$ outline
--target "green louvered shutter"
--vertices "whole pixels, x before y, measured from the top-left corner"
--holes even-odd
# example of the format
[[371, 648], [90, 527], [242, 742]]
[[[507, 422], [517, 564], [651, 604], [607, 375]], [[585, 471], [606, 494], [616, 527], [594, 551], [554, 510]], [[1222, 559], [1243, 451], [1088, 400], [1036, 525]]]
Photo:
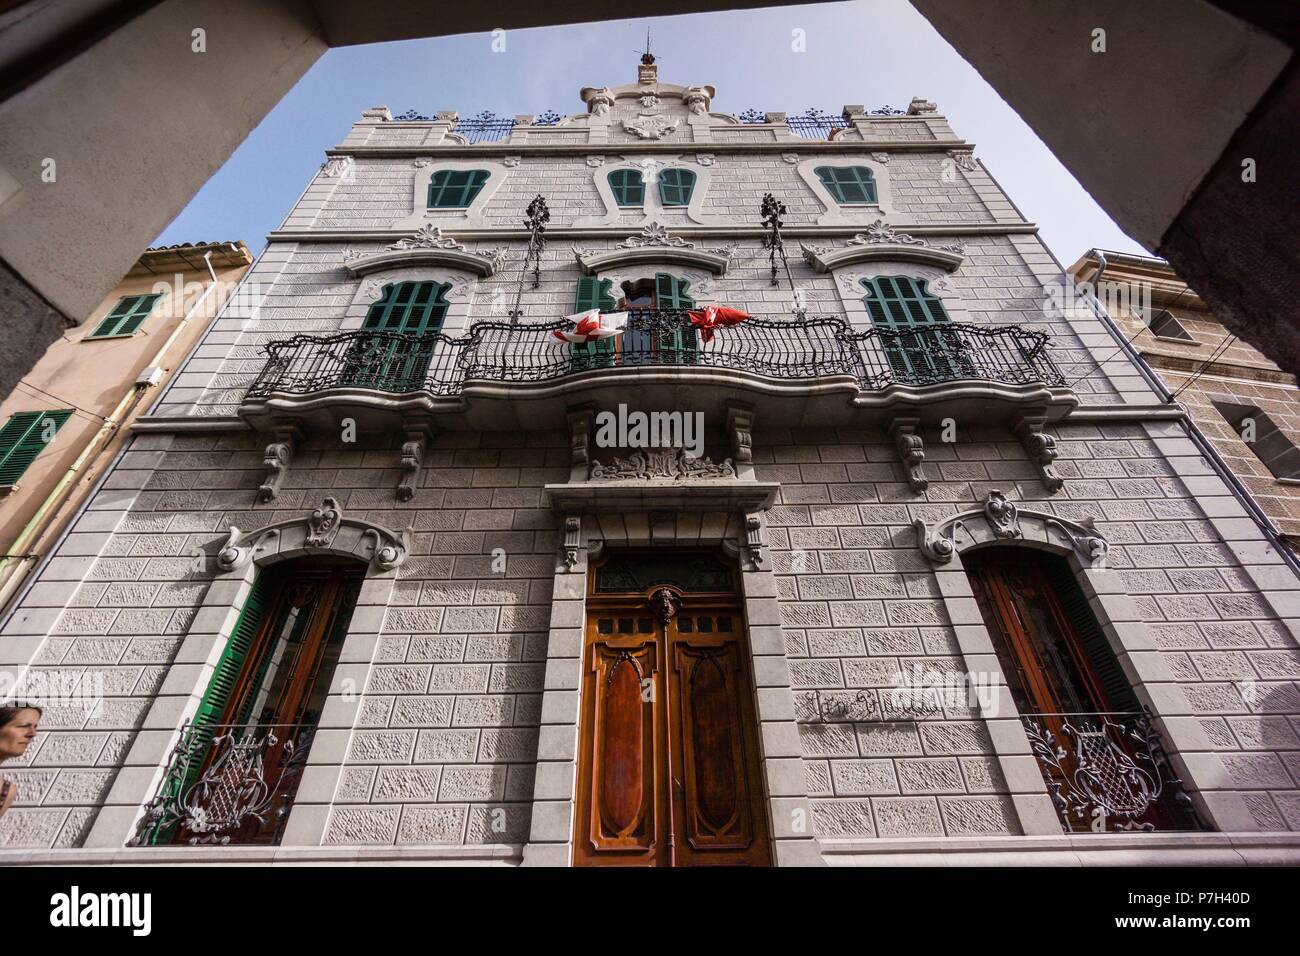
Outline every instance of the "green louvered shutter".
[[[698, 342], [696, 330], [689, 324], [689, 320], [683, 317], [681, 327], [674, 331], [660, 332], [658, 344], [659, 364], [680, 365], [695, 365], [698, 358]], [[687, 310], [695, 308], [695, 302], [688, 292], [689, 280], [658, 272], [655, 277], [656, 299], [656, 308], [660, 310]]]
[[1107, 707], [1120, 712], [1138, 712], [1141, 707], [1113, 651], [1074, 575], [1064, 560], [1052, 560], [1044, 562], [1048, 578], [1065, 613], [1080, 639], [1083, 649], [1108, 699], [1096, 702], [1098, 706]]
[[[616, 307], [616, 301], [612, 294], [612, 279], [584, 276], [579, 279], [575, 303], [575, 314], [595, 309], [608, 312]], [[613, 365], [615, 353], [615, 338], [608, 338], [599, 341], [584, 343], [573, 343], [570, 348], [571, 368], [575, 372], [598, 368], [606, 368]]]
[[873, 325], [880, 330], [905, 334], [881, 336], [882, 348], [898, 382], [921, 385], [960, 378], [964, 365], [960, 345], [952, 334], [943, 332], [950, 320], [940, 299], [929, 292], [925, 281], [906, 276], [881, 276], [860, 280], [865, 291], [864, 302]]
[[[15, 413], [0, 431], [0, 486], [14, 485], [47, 444], [46, 438], [56, 433], [72, 414], [71, 409]], [[54, 427], [49, 427], [51, 421]]]
[[86, 338], [91, 339], [128, 336], [133, 333], [151, 312], [161, 295], [157, 293], [123, 297]]
[[266, 573], [258, 574], [193, 720], [197, 730], [195, 738], [203, 737], [204, 748], [211, 738], [213, 726], [220, 722], [230, 703], [230, 699], [244, 664], [266, 614], [271, 590]]

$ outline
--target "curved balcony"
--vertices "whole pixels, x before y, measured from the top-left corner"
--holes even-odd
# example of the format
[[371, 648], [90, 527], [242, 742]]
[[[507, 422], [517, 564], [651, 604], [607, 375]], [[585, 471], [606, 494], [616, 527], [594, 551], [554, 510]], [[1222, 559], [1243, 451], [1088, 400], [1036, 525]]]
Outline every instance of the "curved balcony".
[[793, 418], [790, 404], [774, 420], [832, 424], [853, 408], [887, 408], [896, 413], [971, 411], [971, 400], [1022, 409], [1031, 405], [1068, 411], [1076, 402], [1047, 351], [1048, 335], [1021, 327], [944, 324], [916, 330], [854, 329], [841, 319], [828, 317], [793, 320], [753, 319], [719, 330], [705, 343], [684, 309], [631, 311], [623, 336], [596, 344], [570, 345], [553, 334], [572, 325], [567, 320], [530, 324], [479, 322], [464, 336], [414, 335], [358, 330], [322, 337], [301, 335], [267, 344], [269, 359], [247, 393], [240, 413], [250, 420], [287, 412], [307, 413], [341, 407], [394, 411], [463, 412], [499, 400], [566, 404], [616, 386], [620, 401], [650, 403], [655, 407], [717, 409], [727, 399], [760, 400], [766, 395], [807, 398]]

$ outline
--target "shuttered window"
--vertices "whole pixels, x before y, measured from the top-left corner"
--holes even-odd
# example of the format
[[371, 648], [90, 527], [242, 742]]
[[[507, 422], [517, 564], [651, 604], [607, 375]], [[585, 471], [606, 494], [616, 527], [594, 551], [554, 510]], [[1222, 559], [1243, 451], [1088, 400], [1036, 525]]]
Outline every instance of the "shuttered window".
[[886, 333], [879, 337], [880, 346], [896, 380], [917, 385], [931, 384], [960, 377], [969, 363], [961, 353], [961, 343], [957, 338], [942, 331], [949, 319], [941, 300], [929, 292], [925, 280], [904, 276], [880, 276], [859, 280], [865, 291], [863, 300], [873, 325]]
[[644, 181], [640, 171], [631, 169], [621, 169], [610, 172], [608, 178], [616, 203], [621, 207], [638, 207], [644, 205], [645, 189]]
[[427, 204], [428, 208], [468, 208], [486, 183], [490, 175], [487, 170], [441, 170], [431, 175]]
[[[604, 312], [615, 310], [616, 301], [611, 291], [613, 279], [584, 276], [579, 279], [575, 303], [575, 314], [597, 309]], [[570, 350], [572, 370], [577, 371], [609, 367], [614, 363], [615, 341], [611, 338], [585, 343], [573, 343]]]
[[0, 430], [0, 486], [11, 486], [16, 484], [21, 476], [72, 414], [72, 410], [16, 412]]
[[659, 191], [661, 204], [666, 207], [681, 206], [688, 206], [692, 195], [696, 180], [696, 174], [690, 170], [675, 168], [662, 170], [659, 179]]
[[85, 339], [95, 339], [128, 336], [135, 332], [146, 317], [150, 314], [161, 294], [144, 294], [122, 298]]
[[1075, 631], [1085, 655], [1108, 700], [1097, 703], [1101, 706], [1109, 706], [1113, 711], [1126, 712], [1140, 711], [1141, 707], [1126, 676], [1114, 652], [1073, 573], [1066, 562], [1060, 559], [1044, 560], [1043, 564], [1061, 607]]
[[[698, 351], [698, 339], [694, 328], [683, 323], [683, 327], [672, 331], [660, 331], [655, 348], [668, 364], [695, 364]], [[685, 310], [695, 308], [695, 302], [688, 292], [690, 280], [659, 272], [655, 277], [655, 307], [660, 310]]]
[[449, 305], [445, 297], [452, 285], [432, 282], [402, 282], [384, 286], [382, 297], [369, 308], [364, 324], [364, 329], [420, 335], [441, 331]]
[[878, 201], [875, 181], [871, 170], [862, 166], [839, 167], [822, 166], [813, 170], [819, 179], [838, 204], [863, 204], [874, 203]]

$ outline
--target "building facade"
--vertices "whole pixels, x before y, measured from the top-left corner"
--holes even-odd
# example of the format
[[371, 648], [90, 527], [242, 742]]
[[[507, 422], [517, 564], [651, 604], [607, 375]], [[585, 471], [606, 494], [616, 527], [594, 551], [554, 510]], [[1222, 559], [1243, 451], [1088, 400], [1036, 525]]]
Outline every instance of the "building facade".
[[31, 687], [101, 687], [102, 701], [48, 707], [39, 744], [13, 771], [20, 800], [0, 824], [5, 861], [400, 860], [538, 865], [853, 864], [963, 860], [1294, 861], [1300, 829], [1299, 581], [1189, 437], [1181, 408], [1166, 406], [1091, 309], [1060, 298], [1065, 276], [1024, 218], [932, 103], [830, 116], [714, 112], [714, 88], [661, 82], [651, 59], [630, 84], [582, 89], [583, 112], [496, 119], [367, 111], [327, 159], [245, 280], [258, 291], [223, 310], [0, 629], [4, 660]]
[[8, 609], [14, 595], [66, 526], [127, 440], [129, 427], [159, 393], [253, 261], [244, 243], [189, 244], [146, 250], [119, 284], [80, 325], [69, 329], [0, 404], [0, 584], [0, 611]]
[[1300, 397], [1295, 378], [1223, 326], [1200, 297], [1163, 260], [1104, 251], [1105, 267], [1095, 249], [1072, 265], [1069, 272], [1081, 283], [1099, 283], [1141, 293], [1117, 298], [1111, 314], [1143, 360], [1154, 370], [1172, 397], [1187, 408], [1189, 414], [1293, 550], [1300, 541]]

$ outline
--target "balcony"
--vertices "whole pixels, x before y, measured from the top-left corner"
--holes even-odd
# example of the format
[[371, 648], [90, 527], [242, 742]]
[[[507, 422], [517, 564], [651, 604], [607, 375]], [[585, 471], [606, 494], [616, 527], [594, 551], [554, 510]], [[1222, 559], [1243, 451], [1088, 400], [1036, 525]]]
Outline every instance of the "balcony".
[[657, 391], [655, 407], [717, 409], [725, 398], [753, 400], [769, 395], [814, 399], [813, 419], [826, 425], [852, 407], [971, 412], [971, 399], [1011, 406], [1037, 405], [1067, 411], [1076, 401], [1047, 350], [1048, 335], [1026, 328], [947, 324], [914, 331], [856, 330], [839, 318], [780, 320], [756, 318], [717, 331], [710, 342], [703, 342], [685, 310], [632, 310], [622, 337], [596, 345], [571, 346], [553, 333], [571, 327], [567, 320], [529, 324], [480, 322], [459, 338], [440, 334], [420, 336], [361, 330], [320, 337], [301, 335], [267, 344], [268, 361], [246, 394], [240, 414], [257, 424], [260, 417], [346, 406], [389, 410], [466, 411], [472, 403], [546, 401], [618, 386], [627, 402], [628, 388]]
[[1167, 758], [1161, 739], [1148, 713], [1098, 713], [1094, 714], [1029, 714], [1021, 718], [1064, 832], [1192, 831], [1205, 829]]
[[130, 846], [156, 846], [170, 844], [211, 845], [277, 845], [282, 835], [311, 742], [315, 725], [184, 725], [157, 795], [147, 807]]

